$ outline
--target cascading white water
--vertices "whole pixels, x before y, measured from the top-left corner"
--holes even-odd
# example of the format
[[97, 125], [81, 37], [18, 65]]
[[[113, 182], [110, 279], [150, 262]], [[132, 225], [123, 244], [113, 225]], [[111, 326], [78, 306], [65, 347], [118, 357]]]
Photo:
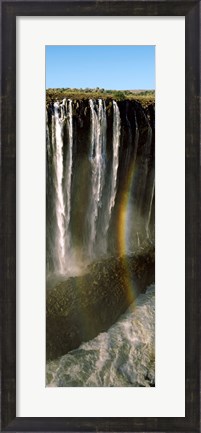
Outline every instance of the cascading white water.
[[59, 272], [64, 274], [65, 266], [65, 204], [64, 200], [62, 183], [63, 181], [63, 130], [64, 122], [63, 111], [61, 117], [59, 117], [59, 103], [55, 102], [54, 104], [55, 116], [54, 114], [55, 130], [55, 149], [54, 156], [55, 176], [56, 198], [56, 213], [57, 225], [56, 248], [56, 253], [58, 258]]
[[120, 114], [118, 106], [116, 102], [117, 101], [113, 101], [113, 155], [112, 170], [112, 174], [111, 191], [109, 203], [109, 212], [107, 225], [107, 229], [109, 228], [109, 224], [111, 215], [112, 208], [114, 207], [116, 194], [117, 174], [119, 162], [119, 149], [120, 143], [121, 125]]
[[[70, 242], [70, 232], [69, 228], [71, 209], [71, 188], [72, 166], [73, 131], [72, 116], [72, 101], [64, 99], [62, 103], [56, 102], [54, 104], [54, 113], [52, 117], [52, 138], [53, 160], [54, 174], [55, 196], [55, 210], [56, 220], [55, 243], [55, 249], [54, 256], [56, 259], [56, 264], [57, 272], [61, 274], [65, 274], [67, 267], [67, 251], [69, 250]], [[67, 124], [68, 146], [66, 161], [64, 161], [64, 128]], [[49, 136], [47, 133], [47, 141]]]
[[103, 252], [107, 252], [107, 236], [110, 223], [111, 216], [112, 210], [115, 204], [116, 192], [117, 180], [117, 176], [119, 161], [119, 148], [120, 144], [121, 124], [120, 114], [118, 106], [116, 102], [117, 101], [113, 101], [113, 141], [112, 148], [113, 146], [112, 162], [110, 178], [110, 185], [107, 203], [105, 207], [104, 223], [103, 232], [102, 246]]
[[49, 160], [50, 156], [50, 151], [51, 147], [50, 142], [50, 136], [48, 122], [48, 114], [46, 109], [46, 139], [47, 155]]
[[90, 257], [92, 257], [94, 253], [94, 246], [96, 238], [97, 222], [99, 207], [101, 206], [101, 202], [102, 192], [104, 184], [105, 161], [106, 145], [106, 130], [107, 126], [106, 121], [106, 109], [105, 104], [100, 98], [98, 101], [98, 108], [94, 101], [90, 99], [89, 103], [91, 112], [91, 141], [90, 158], [92, 174], [91, 181], [91, 204], [88, 217], [89, 221], [89, 239], [88, 252]]
[[71, 187], [72, 171], [73, 153], [72, 155], [73, 149], [73, 115], [72, 104], [72, 100], [68, 99], [68, 106], [66, 100], [66, 108], [68, 109], [67, 114], [68, 139], [68, 150], [66, 166], [66, 248], [67, 252], [69, 252], [70, 244], [70, 237], [71, 239], [69, 227], [71, 211]]

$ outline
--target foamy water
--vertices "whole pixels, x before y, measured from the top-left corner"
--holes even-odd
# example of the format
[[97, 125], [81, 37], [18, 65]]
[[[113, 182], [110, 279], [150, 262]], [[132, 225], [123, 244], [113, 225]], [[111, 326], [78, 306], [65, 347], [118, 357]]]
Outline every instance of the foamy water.
[[84, 343], [77, 349], [68, 353], [57, 360], [47, 363], [47, 386], [56, 387], [87, 386], [95, 387], [124, 386], [149, 387], [155, 385], [155, 286], [151, 285], [147, 290], [145, 294], [141, 294], [137, 299], [135, 304], [133, 303], [126, 312], [107, 332], [101, 333], [91, 341]]

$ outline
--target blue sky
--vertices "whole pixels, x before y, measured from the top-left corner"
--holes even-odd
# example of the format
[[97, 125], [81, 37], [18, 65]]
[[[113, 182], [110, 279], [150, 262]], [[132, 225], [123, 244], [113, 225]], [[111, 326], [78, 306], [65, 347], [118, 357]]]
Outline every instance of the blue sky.
[[155, 89], [155, 46], [46, 46], [46, 88], [87, 88], [85, 87], [93, 88], [97, 87], [107, 89], [125, 90], [140, 89]]

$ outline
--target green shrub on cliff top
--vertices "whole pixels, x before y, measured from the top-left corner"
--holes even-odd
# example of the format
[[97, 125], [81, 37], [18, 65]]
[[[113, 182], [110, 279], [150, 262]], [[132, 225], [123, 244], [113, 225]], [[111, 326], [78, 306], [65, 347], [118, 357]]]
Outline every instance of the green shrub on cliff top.
[[114, 98], [117, 100], [122, 100], [126, 99], [126, 96], [124, 92], [120, 91], [113, 91]]

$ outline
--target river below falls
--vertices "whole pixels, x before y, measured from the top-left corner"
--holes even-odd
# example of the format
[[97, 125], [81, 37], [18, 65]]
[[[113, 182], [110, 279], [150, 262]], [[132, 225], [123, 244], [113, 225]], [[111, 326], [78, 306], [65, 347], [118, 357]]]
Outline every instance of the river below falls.
[[148, 387], [155, 386], [155, 285], [151, 284], [147, 289], [145, 293], [138, 296], [136, 300], [119, 319], [114, 325], [109, 328], [107, 332], [100, 333], [97, 337], [87, 342], [82, 343], [78, 349], [72, 351], [56, 360], [48, 362], [46, 366], [46, 383], [48, 387]]

